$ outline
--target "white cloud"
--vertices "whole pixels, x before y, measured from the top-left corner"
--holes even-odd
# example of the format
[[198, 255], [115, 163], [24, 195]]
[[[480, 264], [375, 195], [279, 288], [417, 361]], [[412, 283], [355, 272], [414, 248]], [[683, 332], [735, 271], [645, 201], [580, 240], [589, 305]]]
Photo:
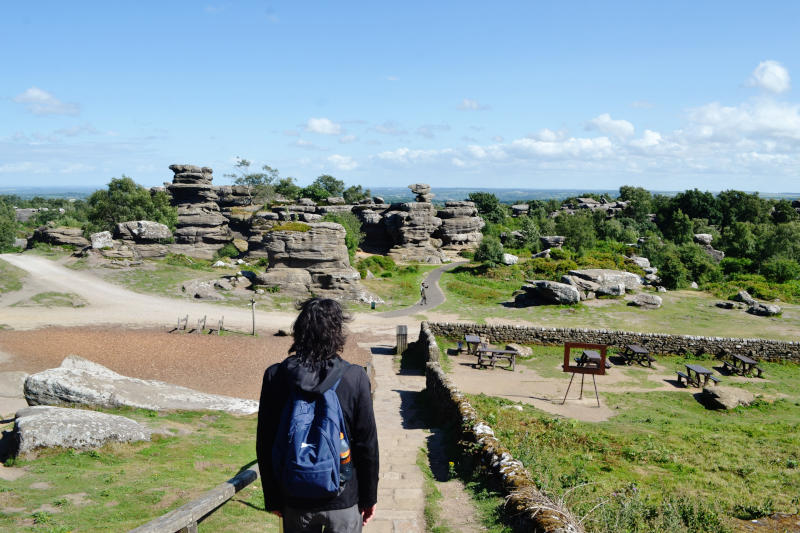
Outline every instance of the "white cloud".
[[328, 135], [338, 135], [342, 133], [341, 125], [334, 122], [327, 118], [310, 118], [307, 123], [306, 130], [310, 132]]
[[335, 166], [338, 170], [347, 171], [353, 170], [359, 166], [357, 162], [350, 156], [346, 156], [335, 154], [327, 158], [329, 162]]
[[658, 145], [663, 141], [661, 134], [658, 132], [646, 129], [643, 134], [642, 138], [630, 141], [630, 145], [640, 149], [650, 148]]
[[315, 150], [324, 151], [328, 149], [317, 145], [310, 141], [303, 139], [299, 139], [290, 145], [303, 149], [310, 150]]
[[573, 137], [560, 141], [541, 141], [528, 138], [518, 139], [511, 142], [510, 147], [519, 156], [538, 157], [562, 159], [579, 158], [601, 158], [611, 155], [613, 146], [609, 138], [604, 136], [593, 138], [577, 138]]
[[477, 110], [486, 110], [490, 108], [488, 105], [480, 104], [477, 100], [468, 98], [464, 98], [460, 104], [459, 103], [458, 109], [463, 110], [468, 110], [472, 111]]
[[554, 142], [559, 141], [565, 138], [567, 134], [566, 130], [553, 131], [548, 128], [544, 128], [536, 133], [526, 136], [531, 139], [548, 142]]
[[416, 129], [416, 134], [426, 138], [431, 139], [435, 138], [437, 132], [448, 131], [450, 130], [450, 126], [447, 124], [425, 124]]
[[755, 86], [774, 93], [781, 93], [787, 91], [790, 87], [790, 77], [787, 69], [778, 62], [773, 60], [768, 60], [760, 63], [753, 72], [747, 83], [750, 86]]
[[639, 100], [631, 103], [631, 107], [639, 109], [650, 109], [656, 106], [652, 103], [648, 101], [644, 100]]
[[690, 124], [686, 134], [693, 138], [714, 141], [727, 141], [744, 138], [800, 141], [800, 105], [787, 104], [769, 99], [762, 99], [751, 103], [745, 103], [738, 106], [723, 106], [718, 103], [712, 103], [689, 111]]
[[16, 102], [25, 105], [28, 111], [37, 115], [77, 115], [80, 111], [79, 104], [63, 102], [58, 99], [50, 93], [36, 87], [31, 87], [13, 99]]
[[402, 163], [406, 163], [417, 162], [423, 160], [430, 160], [442, 155], [451, 154], [455, 151], [451, 149], [433, 150], [413, 150], [406, 147], [402, 147], [392, 151], [387, 151], [379, 153], [376, 157], [381, 160]]
[[587, 122], [586, 127], [587, 130], [596, 130], [613, 136], [622, 138], [632, 136], [634, 133], [634, 128], [633, 124], [625, 120], [616, 120], [611, 118], [610, 114], [604, 113]]
[[357, 136], [350, 134], [346, 135], [342, 135], [338, 140], [340, 144], [345, 144], [351, 143], [357, 140]]

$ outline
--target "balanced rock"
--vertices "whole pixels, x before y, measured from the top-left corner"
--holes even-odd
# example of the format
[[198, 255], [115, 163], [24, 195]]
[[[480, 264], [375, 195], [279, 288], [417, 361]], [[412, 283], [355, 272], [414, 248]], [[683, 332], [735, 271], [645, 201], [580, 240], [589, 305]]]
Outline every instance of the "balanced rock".
[[541, 305], [553, 304], [558, 305], [569, 305], [578, 303], [580, 300], [580, 295], [577, 288], [571, 285], [545, 280], [528, 280], [528, 284], [522, 287], [523, 293], [519, 295], [514, 299], [517, 306]]
[[129, 407], [159, 411], [176, 410], [203, 410], [222, 411], [238, 415], [252, 414], [258, 411], [258, 401], [204, 393], [187, 388], [158, 381], [133, 378], [118, 374], [105, 367], [75, 355], [66, 356], [60, 367], [27, 376], [24, 387], [24, 395], [30, 405], [53, 405], [72, 404], [106, 408]]
[[662, 306], [663, 302], [662, 298], [658, 296], [653, 294], [644, 293], [640, 293], [635, 295], [629, 303], [629, 305], [635, 306], [643, 308], [652, 309], [660, 308]]
[[18, 444], [17, 454], [25, 454], [40, 448], [60, 447], [64, 448], [83, 449], [97, 448], [109, 442], [126, 442], [149, 441], [152, 433], [150, 429], [126, 417], [87, 410], [46, 406], [35, 406], [22, 409], [16, 413], [14, 429], [15, 439]]

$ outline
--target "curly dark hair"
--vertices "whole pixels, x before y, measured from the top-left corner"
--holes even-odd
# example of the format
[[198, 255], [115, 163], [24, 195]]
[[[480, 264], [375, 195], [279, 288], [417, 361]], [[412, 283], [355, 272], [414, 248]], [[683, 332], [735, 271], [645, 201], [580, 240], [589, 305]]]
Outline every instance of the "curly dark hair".
[[344, 323], [350, 319], [344, 312], [340, 304], [336, 300], [320, 298], [311, 298], [299, 304], [300, 313], [292, 327], [292, 332], [294, 340], [289, 350], [290, 354], [295, 353], [307, 364], [313, 367], [321, 366], [327, 360], [336, 357], [343, 349], [346, 339], [343, 329]]

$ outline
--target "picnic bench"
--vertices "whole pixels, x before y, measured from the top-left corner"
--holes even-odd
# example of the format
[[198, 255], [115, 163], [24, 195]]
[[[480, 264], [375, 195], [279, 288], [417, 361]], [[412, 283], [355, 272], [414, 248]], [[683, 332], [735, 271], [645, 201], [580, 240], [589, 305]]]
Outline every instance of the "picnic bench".
[[744, 376], [751, 376], [755, 370], [757, 377], [762, 377], [763, 368], [759, 367], [757, 361], [744, 355], [732, 354], [732, 361], [723, 361], [723, 365], [726, 370], [732, 373], [735, 373]]
[[720, 382], [720, 379], [712, 375], [712, 371], [700, 365], [692, 364], [685, 364], [686, 372], [677, 371], [678, 381], [680, 384], [685, 380], [686, 386], [691, 385], [698, 388], [705, 387], [711, 380], [715, 385]]
[[479, 347], [483, 344], [481, 339], [479, 335], [464, 334], [464, 340], [466, 345], [467, 353], [471, 355], [477, 355], [477, 351]]
[[650, 354], [648, 350], [637, 344], [626, 345], [620, 354], [624, 359], [627, 365], [631, 365], [635, 362], [652, 367], [652, 363], [656, 361]]
[[[581, 367], [591, 365], [592, 365], [598, 368], [602, 359], [601, 355], [597, 351], [591, 350], [583, 350], [581, 356], [574, 358], [577, 366]], [[609, 369], [613, 366], [607, 359], [605, 362], [605, 368]]]
[[516, 355], [519, 353], [515, 350], [494, 349], [487, 346], [479, 346], [475, 354], [478, 358], [477, 365], [480, 367], [488, 367], [495, 368], [497, 362], [502, 361], [506, 361], [509, 363], [505, 368], [515, 371]]

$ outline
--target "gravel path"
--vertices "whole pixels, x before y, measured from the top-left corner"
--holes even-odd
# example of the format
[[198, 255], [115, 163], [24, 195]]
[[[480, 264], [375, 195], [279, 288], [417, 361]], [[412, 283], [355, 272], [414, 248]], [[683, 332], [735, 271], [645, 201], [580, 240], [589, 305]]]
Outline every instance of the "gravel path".
[[466, 264], [465, 260], [444, 265], [431, 271], [425, 279], [428, 286], [426, 294], [426, 304], [423, 305], [420, 301], [410, 307], [377, 314], [378, 317], [389, 318], [403, 317], [432, 310], [445, 302], [446, 298], [438, 283], [443, 272], [451, 270], [460, 265]]

